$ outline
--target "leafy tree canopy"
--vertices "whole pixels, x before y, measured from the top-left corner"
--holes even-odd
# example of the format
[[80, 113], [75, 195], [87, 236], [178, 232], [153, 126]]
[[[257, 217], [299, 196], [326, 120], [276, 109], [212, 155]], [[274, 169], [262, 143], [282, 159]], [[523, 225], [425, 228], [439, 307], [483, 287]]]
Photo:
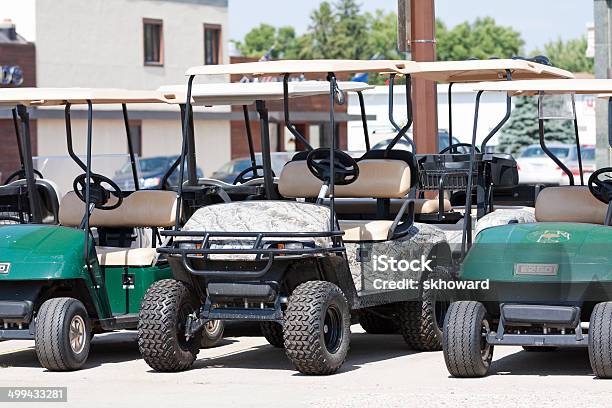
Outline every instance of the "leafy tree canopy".
[[544, 45], [544, 51], [536, 50], [533, 54], [535, 55], [542, 54], [548, 57], [554, 66], [574, 72], [594, 72], [594, 59], [586, 57], [587, 41], [585, 36], [579, 38], [571, 39], [565, 42], [559, 38]]
[[504, 58], [515, 56], [521, 53], [524, 42], [520, 34], [511, 27], [498, 26], [492, 17], [477, 18], [473, 23], [467, 21], [449, 29], [439, 19], [436, 23], [437, 55], [439, 60], [463, 60], [471, 58], [485, 59], [493, 57]]

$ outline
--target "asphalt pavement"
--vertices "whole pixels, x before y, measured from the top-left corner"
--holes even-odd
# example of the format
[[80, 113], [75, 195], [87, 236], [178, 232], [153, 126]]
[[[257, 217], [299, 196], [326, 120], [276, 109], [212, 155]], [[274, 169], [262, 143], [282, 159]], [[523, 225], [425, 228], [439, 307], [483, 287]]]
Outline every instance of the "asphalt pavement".
[[[18, 387], [67, 386], [68, 403], [54, 403], [49, 406], [100, 407], [168, 407], [299, 407], [303, 406], [332, 407], [470, 407], [474, 406], [533, 407], [603, 407], [612, 405], [612, 381], [595, 379], [590, 368], [586, 349], [575, 349], [552, 352], [526, 352], [517, 347], [497, 347], [490, 376], [479, 379], [456, 379], [449, 376], [444, 364], [442, 352], [419, 353], [408, 350], [400, 335], [368, 335], [357, 325], [352, 327], [351, 347], [346, 363], [336, 375], [316, 377], [302, 375], [294, 370], [281, 349], [272, 348], [255, 330], [231, 330], [218, 347], [201, 351], [192, 370], [179, 373], [154, 373], [139, 356], [134, 332], [121, 332], [95, 336], [89, 360], [83, 370], [63, 373], [48, 372], [38, 366], [33, 341], [0, 341], [0, 386]], [[37, 404], [20, 404], [16, 406], [32, 406]]]

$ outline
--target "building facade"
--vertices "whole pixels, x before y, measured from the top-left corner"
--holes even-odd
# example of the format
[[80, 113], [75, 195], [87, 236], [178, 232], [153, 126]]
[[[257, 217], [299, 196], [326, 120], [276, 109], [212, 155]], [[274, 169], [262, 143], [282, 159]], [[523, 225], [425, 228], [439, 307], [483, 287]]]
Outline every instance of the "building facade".
[[[138, 89], [155, 89], [162, 85], [186, 84], [184, 73], [190, 66], [229, 62], [227, 41], [228, 27], [227, 0], [36, 0], [27, 14], [33, 23], [25, 21], [24, 26], [34, 26], [36, 69], [36, 85], [40, 87], [96, 87]], [[140, 157], [179, 155], [181, 146], [181, 125], [178, 107], [162, 105], [128, 106], [134, 144]], [[208, 175], [231, 158], [230, 120], [221, 113], [230, 114], [229, 106], [200, 110], [195, 114], [196, 152], [199, 167]], [[116, 154], [127, 153], [127, 144], [120, 106], [95, 106], [93, 130], [94, 154]], [[50, 109], [36, 109], [37, 131], [36, 142], [38, 156], [67, 155], [63, 110]], [[75, 106], [72, 114], [74, 143], [77, 154], [85, 153], [86, 117], [83, 107]], [[229, 78], [197, 79], [201, 83], [207, 81], [227, 81]], [[23, 0], [26, 7], [33, 0]]]
[[[35, 45], [18, 34], [15, 25], [9, 21], [2, 21], [0, 25], [0, 82], [2, 87], [35, 86], [36, 82], [36, 64]], [[2, 153], [0, 157], [0, 181], [2, 181], [13, 172], [20, 168], [20, 163], [15, 131], [10, 111], [0, 110], [0, 143]], [[32, 128], [33, 135], [32, 140], [33, 144], [32, 148], [36, 151], [36, 124]]]

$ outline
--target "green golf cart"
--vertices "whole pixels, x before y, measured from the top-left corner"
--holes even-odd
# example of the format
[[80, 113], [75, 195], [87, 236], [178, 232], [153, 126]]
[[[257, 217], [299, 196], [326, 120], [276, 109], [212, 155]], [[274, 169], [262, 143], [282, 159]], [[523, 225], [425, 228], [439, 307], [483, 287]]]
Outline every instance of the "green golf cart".
[[[20, 137], [25, 148], [22, 155], [24, 185], [21, 191], [27, 199], [28, 216], [20, 218], [21, 224], [0, 225], [0, 339], [34, 339], [37, 356], [42, 366], [50, 370], [76, 370], [87, 361], [92, 335], [105, 331], [136, 328], [140, 302], [147, 288], [155, 281], [172, 276], [167, 261], [158, 255], [154, 247], [160, 243], [158, 230], [174, 227], [181, 215], [175, 191], [139, 190], [135, 156], [128, 126], [127, 103], [167, 103], [166, 97], [155, 91], [133, 91], [109, 89], [80, 89], [22, 88], [0, 90], [0, 105], [14, 107], [22, 126]], [[82, 173], [72, 183], [73, 189], [61, 199], [57, 216], [58, 225], [43, 224], [40, 179], [36, 179], [29, 146], [30, 132], [29, 109], [42, 106], [64, 106], [67, 152]], [[136, 191], [122, 191], [109, 177], [95, 173], [92, 166], [93, 106], [103, 104], [122, 104], [129, 154]], [[72, 105], [87, 105], [86, 161], [74, 152], [71, 122]], [[135, 230], [148, 230], [150, 245], [141, 247]]]
[[[596, 377], [612, 378], [612, 263], [609, 247], [612, 242], [612, 183], [610, 179], [611, 167], [596, 170], [586, 181], [583, 176], [581, 158], [578, 154], [580, 180], [576, 180], [570, 169], [547, 147], [545, 125], [546, 121], [565, 120], [573, 122], [576, 145], [580, 153], [580, 143], [573, 94], [612, 93], [612, 80], [555, 79], [543, 81], [519, 81], [476, 84], [477, 99], [485, 92], [504, 92], [509, 96], [538, 96], [539, 120], [539, 140], [542, 149], [569, 178], [570, 186], [548, 187], [540, 191], [535, 201], [535, 221], [521, 224], [513, 222], [503, 225], [491, 226], [478, 231], [463, 263], [460, 278], [463, 283], [487, 282], [486, 287], [466, 291], [464, 300], [451, 304], [444, 323], [444, 355], [448, 371], [455, 377], [478, 377], [486, 375], [489, 370], [495, 346], [510, 345], [521, 346], [528, 351], [550, 351], [562, 347], [588, 347], [591, 365]], [[475, 120], [473, 146], [478, 122], [478, 106]]]

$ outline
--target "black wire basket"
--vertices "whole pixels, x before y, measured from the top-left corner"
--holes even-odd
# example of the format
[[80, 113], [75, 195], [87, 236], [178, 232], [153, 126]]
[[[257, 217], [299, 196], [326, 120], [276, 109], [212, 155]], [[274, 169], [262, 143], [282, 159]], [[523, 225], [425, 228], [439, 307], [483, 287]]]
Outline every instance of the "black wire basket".
[[431, 154], [423, 156], [419, 159], [419, 181], [421, 190], [431, 190], [446, 191], [463, 190], [467, 189], [469, 175], [472, 174], [473, 178], [472, 186], [475, 186], [481, 159], [478, 154], [472, 166], [470, 166], [470, 156], [467, 154]]

